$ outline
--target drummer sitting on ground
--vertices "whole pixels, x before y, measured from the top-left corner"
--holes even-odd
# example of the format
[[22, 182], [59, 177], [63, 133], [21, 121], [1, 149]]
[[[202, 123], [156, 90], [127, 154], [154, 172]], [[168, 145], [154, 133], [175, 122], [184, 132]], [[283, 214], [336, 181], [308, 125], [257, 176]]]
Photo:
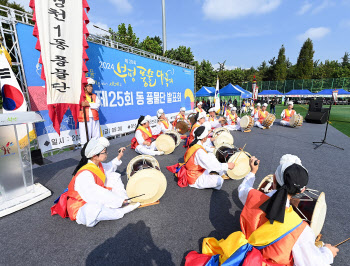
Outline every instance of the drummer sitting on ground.
[[216, 112], [214, 107], [213, 107], [209, 109], [209, 115], [208, 122], [210, 123], [211, 127], [211, 129], [214, 129], [218, 127], [221, 127], [220, 123], [216, 117]]
[[217, 158], [211, 153], [207, 153], [202, 145], [207, 141], [209, 131], [203, 126], [201, 126], [195, 130], [195, 138], [190, 147], [185, 154], [184, 158], [186, 163], [184, 167], [186, 167], [187, 171], [187, 178], [189, 186], [199, 189], [212, 188], [219, 190], [221, 189], [224, 180], [221, 176], [229, 169], [234, 169], [234, 163], [222, 163], [218, 162]]
[[[264, 121], [268, 114], [268, 111], [266, 111], [267, 105], [268, 107], [267, 103], [264, 103], [262, 106], [262, 111], [261, 109], [258, 113], [258, 121], [256, 121], [255, 125], [260, 128], [262, 129], [266, 129], [267, 128], [263, 126], [262, 123]], [[270, 128], [272, 126], [271, 124]]]
[[258, 102], [256, 106], [258, 106], [251, 112], [251, 116], [254, 118], [254, 123], [255, 121], [254, 126], [255, 124], [258, 120], [259, 119], [258, 115], [260, 110], [261, 110], [261, 104], [259, 103]]
[[[253, 188], [255, 177], [259, 167], [259, 162], [254, 156], [250, 160], [251, 172], [247, 175], [238, 189], [238, 197], [244, 205], [240, 218], [241, 230], [233, 233], [226, 239], [217, 240], [213, 238], [205, 238], [203, 242], [202, 256], [196, 252], [190, 252], [186, 259], [186, 265], [192, 265], [191, 261], [208, 256], [211, 262], [220, 260], [220, 265], [285, 265], [308, 266], [324, 266], [333, 263], [333, 257], [337, 256], [338, 249], [328, 244], [320, 248], [315, 246], [315, 236], [313, 231], [307, 223], [300, 218], [290, 205], [291, 196], [304, 192], [309, 179], [307, 170], [302, 166], [299, 158], [289, 154], [282, 157], [274, 175], [273, 186], [274, 190], [267, 194], [261, 192]], [[217, 262], [212, 265], [219, 265]], [[254, 165], [256, 160], [258, 164]]]
[[232, 107], [229, 114], [226, 117], [228, 121], [228, 126], [226, 127], [230, 130], [239, 130], [241, 129], [239, 123], [240, 119], [236, 113], [237, 109], [236, 107]]
[[289, 102], [288, 103], [288, 109], [284, 109], [281, 114], [281, 119], [280, 124], [283, 126], [290, 126], [290, 124], [289, 122], [291, 117], [297, 113], [295, 112], [297, 111], [293, 110], [293, 105], [294, 105], [292, 101], [291, 101]]
[[110, 145], [108, 140], [103, 137], [91, 139], [84, 147], [81, 153], [83, 157], [73, 173], [74, 176], [68, 187], [68, 193], [67, 210], [71, 220], [76, 220], [77, 223], [92, 227], [96, 225], [99, 221], [108, 220], [114, 220], [122, 218], [125, 214], [139, 207], [140, 203], [127, 205], [127, 195], [120, 177], [120, 174], [115, 172], [122, 162], [121, 159], [123, 155], [125, 148], [120, 148], [118, 156], [108, 163], [103, 163], [107, 158], [107, 147]]
[[170, 130], [172, 130], [172, 124], [170, 123], [166, 117], [163, 109], [159, 109], [157, 112], [158, 124], [158, 128], [160, 132], [160, 134], [164, 133]]
[[203, 104], [200, 100], [200, 102], [198, 102], [196, 109], [195, 107], [195, 112], [198, 113], [202, 113], [206, 114], [206, 113], [202, 108]]
[[186, 109], [185, 107], [181, 107], [180, 110], [179, 114], [176, 117], [173, 123], [173, 127], [175, 128], [178, 121], [184, 121], [188, 124], [190, 125], [190, 121], [187, 119], [185, 115]]
[[154, 140], [154, 136], [159, 134], [159, 129], [156, 127], [152, 129], [149, 125], [151, 118], [148, 114], [145, 118], [145, 116], [140, 116], [135, 132], [135, 136], [131, 141], [131, 147], [133, 150], [134, 148], [137, 153], [141, 154], [152, 155], [152, 156], [157, 155], [162, 155], [165, 153], [157, 150], [155, 141]]
[[186, 147], [187, 147], [193, 142], [194, 138], [194, 133], [195, 129], [199, 127], [206, 121], [206, 117], [205, 113], [201, 112], [203, 113], [198, 113], [195, 115], [195, 119], [197, 122], [193, 125], [192, 125], [190, 133], [188, 137], [187, 142], [185, 146]]
[[[247, 237], [261, 225], [269, 220], [272, 223], [287, 223], [285, 213], [290, 212], [294, 212], [290, 204], [291, 197], [297, 194], [304, 192], [309, 179], [307, 170], [302, 166], [301, 161], [297, 156], [286, 154], [281, 159], [273, 178], [273, 191], [265, 195], [260, 191], [253, 189], [255, 179], [255, 175], [260, 165], [254, 165], [255, 157], [252, 157], [250, 161], [251, 171], [246, 177], [238, 189], [239, 199], [245, 205], [241, 215], [241, 220], [242, 230]], [[262, 253], [265, 258], [278, 264], [289, 265], [294, 259], [294, 265], [313, 266], [329, 265], [333, 262], [333, 258], [337, 255], [338, 249], [328, 244], [318, 249], [315, 245], [316, 236], [308, 224], [304, 221], [297, 229], [288, 234], [285, 241], [279, 241], [264, 249]], [[278, 249], [278, 253], [273, 251]]]

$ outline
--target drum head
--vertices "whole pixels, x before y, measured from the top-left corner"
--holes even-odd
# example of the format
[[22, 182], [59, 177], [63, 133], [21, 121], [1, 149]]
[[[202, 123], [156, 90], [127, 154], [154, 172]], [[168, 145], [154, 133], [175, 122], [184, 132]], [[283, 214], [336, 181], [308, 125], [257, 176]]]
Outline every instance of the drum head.
[[229, 130], [225, 127], [221, 127], [214, 129], [213, 134], [213, 136], [214, 138], [221, 134], [222, 132], [226, 132], [229, 133]]
[[300, 115], [298, 114], [293, 115], [290, 119], [290, 125], [293, 127], [301, 126], [303, 122], [303, 117]]
[[169, 135], [173, 138], [175, 142], [175, 146], [177, 147], [180, 143], [181, 141], [181, 137], [179, 133], [177, 131], [173, 130], [170, 130], [165, 133], [165, 134]]
[[[137, 170], [141, 170], [140, 168], [145, 168], [144, 165], [152, 165], [153, 168], [160, 168], [158, 161], [152, 156], [148, 155], [141, 155], [134, 157], [129, 163], [126, 170], [127, 178], [129, 179], [135, 171], [135, 167], [138, 168]], [[140, 166], [142, 167], [137, 167]]]
[[189, 128], [187, 123], [183, 121], [178, 121], [176, 125], [176, 128], [180, 134], [184, 134], [189, 131]]
[[129, 180], [126, 187], [126, 191], [129, 198], [140, 195], [146, 194], [131, 200], [134, 202], [139, 202], [142, 204], [153, 203], [160, 199], [164, 194], [166, 190], [167, 184], [166, 178], [161, 171], [151, 168], [153, 169], [145, 169], [138, 172], [132, 176]]
[[263, 122], [263, 126], [268, 127], [270, 127], [272, 125], [276, 118], [275, 115], [269, 113], [266, 117]]
[[156, 147], [158, 151], [163, 151], [165, 155], [166, 154], [169, 154], [173, 152], [175, 148], [176, 143], [175, 143], [174, 139], [170, 136], [166, 134], [161, 134], [156, 140]]
[[327, 207], [325, 199], [325, 193], [323, 192], [321, 192], [317, 200], [312, 216], [310, 226], [311, 228], [314, 232], [317, 237], [320, 233], [323, 227], [324, 223], [326, 217]]
[[289, 122], [292, 127], [295, 127], [296, 119], [297, 119], [296, 115], [293, 115], [290, 119], [290, 121]]
[[250, 122], [249, 116], [245, 115], [247, 116], [243, 116], [240, 121], [240, 127], [245, 128], [247, 128]]
[[266, 176], [260, 183], [257, 189], [258, 190], [266, 194], [272, 191], [273, 179], [273, 174], [269, 174], [271, 175]]
[[222, 132], [219, 136], [218, 135], [214, 141], [214, 146], [217, 147], [221, 144], [225, 143], [233, 145], [234, 141], [234, 139], [231, 133], [227, 132]]
[[[214, 148], [214, 152], [213, 153], [218, 160], [218, 161], [222, 163], [226, 163], [229, 159], [237, 150], [233, 145], [225, 143], [223, 143]], [[230, 154], [229, 155], [229, 156], [226, 155]]]
[[[232, 179], [236, 179], [237, 180], [244, 178], [251, 170], [250, 164], [249, 163], [249, 159], [248, 155], [243, 152], [237, 152], [230, 158], [228, 162], [231, 163], [231, 162], [235, 162], [235, 166], [234, 169], [230, 170], [227, 171], [228, 176]], [[236, 160], [237, 156], [239, 158]]]

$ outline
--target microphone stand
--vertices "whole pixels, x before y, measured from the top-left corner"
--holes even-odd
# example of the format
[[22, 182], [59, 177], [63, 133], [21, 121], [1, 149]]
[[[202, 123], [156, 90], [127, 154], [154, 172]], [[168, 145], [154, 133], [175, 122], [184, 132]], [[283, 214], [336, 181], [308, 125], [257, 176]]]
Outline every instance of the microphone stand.
[[321, 144], [314, 148], [315, 149], [316, 149], [323, 145], [324, 144], [334, 147], [339, 149], [344, 150], [344, 149], [335, 145], [331, 144], [327, 142], [326, 141], [327, 134], [329, 122], [331, 110], [332, 105], [332, 101], [330, 104], [330, 107], [328, 111], [328, 115], [326, 128], [324, 138], [322, 141], [318, 142], [313, 142], [313, 144]]

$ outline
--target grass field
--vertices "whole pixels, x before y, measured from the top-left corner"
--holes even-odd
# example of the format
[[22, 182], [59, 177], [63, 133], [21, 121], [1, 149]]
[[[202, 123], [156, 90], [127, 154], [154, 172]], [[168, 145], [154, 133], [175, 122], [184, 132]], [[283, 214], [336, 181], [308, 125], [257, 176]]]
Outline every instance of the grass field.
[[[330, 121], [330, 125], [331, 125], [346, 135], [350, 137], [350, 105], [333, 105], [331, 110]], [[294, 105], [294, 109], [304, 117], [306, 116], [308, 109], [308, 105]], [[276, 106], [276, 117], [279, 118], [281, 113], [286, 107], [281, 105], [277, 105], [279, 106]], [[328, 108], [329, 106], [324, 105], [323, 108]], [[269, 110], [269, 106], [267, 110], [268, 112]]]

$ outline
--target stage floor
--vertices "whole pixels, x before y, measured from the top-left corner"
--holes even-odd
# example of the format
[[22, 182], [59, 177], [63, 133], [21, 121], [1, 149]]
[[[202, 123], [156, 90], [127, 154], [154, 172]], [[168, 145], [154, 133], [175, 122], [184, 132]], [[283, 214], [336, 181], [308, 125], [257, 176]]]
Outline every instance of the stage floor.
[[[208, 236], [224, 238], [233, 232], [239, 230], [239, 215], [243, 207], [238, 198], [237, 189], [241, 181], [225, 180], [222, 190], [218, 191], [178, 187], [174, 175], [166, 170], [166, 166], [174, 164], [183, 158], [185, 150], [181, 144], [172, 155], [156, 157], [168, 182], [167, 191], [161, 199], [160, 204], [136, 210], [119, 220], [101, 222], [93, 228], [87, 228], [70, 220], [50, 215], [50, 208], [55, 200], [67, 186], [71, 179], [71, 175], [80, 158], [80, 150], [68, 152], [47, 158], [53, 163], [34, 169], [35, 182], [39, 182], [52, 191], [52, 196], [30, 207], [0, 219], [1, 236], [0, 241], [0, 265], [7, 265], [182, 265], [186, 254], [192, 250], [200, 251], [202, 239]], [[253, 129], [251, 133], [233, 132], [235, 146], [242, 147], [246, 144], [245, 150], [261, 160], [255, 186], [256, 187], [264, 176], [274, 173], [281, 156], [287, 153], [294, 154], [300, 157], [304, 166], [308, 169], [310, 177], [309, 187], [325, 192], [328, 207], [326, 220], [322, 232], [323, 236], [322, 240], [327, 243], [336, 244], [350, 236], [349, 224], [350, 214], [349, 194], [350, 188], [350, 138], [330, 126], [327, 139], [332, 144], [344, 147], [344, 151], [325, 145], [316, 149], [312, 142], [322, 140], [326, 125], [304, 123], [301, 128], [286, 128], [276, 124], [269, 130]], [[350, 257], [350, 241], [342, 245], [333, 265], [349, 265]], [[108, 152], [109, 160], [116, 156], [119, 147], [129, 145], [132, 135], [113, 140]], [[121, 173], [124, 184], [127, 182], [125, 172], [128, 162], [138, 154], [129, 148], [122, 159], [123, 163], [117, 171]]]

